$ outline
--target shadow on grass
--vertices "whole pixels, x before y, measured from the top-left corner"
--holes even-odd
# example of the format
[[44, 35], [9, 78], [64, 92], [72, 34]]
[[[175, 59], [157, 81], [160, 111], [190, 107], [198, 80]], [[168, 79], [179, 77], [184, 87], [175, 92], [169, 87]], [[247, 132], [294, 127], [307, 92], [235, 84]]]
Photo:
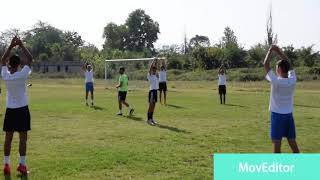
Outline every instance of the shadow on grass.
[[131, 120], [138, 121], [142, 121], [144, 120], [140, 117], [130, 116], [125, 116], [126, 118]]
[[227, 106], [232, 106], [237, 107], [246, 108], [248, 106], [239, 105], [235, 104], [231, 104], [227, 103], [229, 104], [223, 104]]
[[313, 108], [320, 108], [320, 106], [304, 105], [294, 104], [296, 106], [300, 107]]
[[99, 111], [104, 110], [104, 108], [99, 106], [93, 106], [92, 108], [95, 110], [101, 110]]
[[185, 107], [180, 106], [171, 104], [167, 104], [168, 108], [169, 107], [180, 109], [184, 109]]
[[158, 124], [155, 126], [163, 129], [165, 129], [178, 133], [182, 133], [189, 134], [192, 133], [185, 130], [174, 127], [169, 126], [165, 125]]

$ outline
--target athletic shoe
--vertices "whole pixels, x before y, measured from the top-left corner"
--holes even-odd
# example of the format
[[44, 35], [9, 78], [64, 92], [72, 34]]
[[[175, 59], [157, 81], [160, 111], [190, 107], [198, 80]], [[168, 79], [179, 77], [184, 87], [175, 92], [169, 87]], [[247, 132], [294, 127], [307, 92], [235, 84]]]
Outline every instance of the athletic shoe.
[[119, 112], [115, 115], [122, 116], [124, 114], [121, 112]]
[[9, 164], [5, 164], [4, 167], [3, 171], [5, 175], [9, 175], [11, 173], [11, 169]]
[[154, 125], [157, 125], [157, 122], [153, 119], [150, 120], [152, 121]]
[[155, 125], [152, 119], [148, 119], [150, 120], [147, 120], [147, 123], [152, 126], [156, 126]]
[[28, 174], [28, 171], [26, 166], [21, 164], [20, 163], [17, 169], [17, 171], [24, 175]]
[[131, 107], [129, 114], [131, 117], [133, 115], [134, 111], [133, 107], [132, 109]]

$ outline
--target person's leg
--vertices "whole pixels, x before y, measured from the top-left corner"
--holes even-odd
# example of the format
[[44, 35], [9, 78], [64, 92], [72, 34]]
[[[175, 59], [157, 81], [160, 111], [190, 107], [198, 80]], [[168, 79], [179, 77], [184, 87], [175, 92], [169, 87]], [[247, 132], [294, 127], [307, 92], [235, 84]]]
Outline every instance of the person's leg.
[[6, 164], [10, 164], [10, 159], [11, 145], [13, 137], [14, 132], [6, 132], [5, 135], [4, 150], [4, 163]]
[[122, 105], [123, 104], [127, 107], [129, 108], [129, 104], [125, 101], [122, 101]]
[[119, 105], [119, 111], [122, 112], [122, 101], [120, 100], [118, 101]]
[[220, 103], [223, 104], [222, 99], [222, 94], [220, 92], [219, 96], [220, 94]]
[[88, 91], [86, 89], [85, 98], [86, 104], [88, 107]]
[[19, 165], [17, 169], [20, 173], [24, 174], [28, 174], [26, 163], [26, 157], [27, 141], [27, 131], [23, 131], [25, 132], [19, 132], [19, 140], [20, 138], [19, 145], [19, 152], [20, 156], [19, 161]]
[[167, 91], [162, 92], [164, 93], [164, 105], [168, 104], [166, 103]]
[[94, 91], [92, 90], [90, 91], [91, 97], [91, 104], [93, 107], [94, 103]]
[[226, 104], [226, 94], [223, 94], [223, 103]]
[[162, 101], [162, 90], [160, 90], [159, 99], [160, 97], [160, 103], [163, 104]]
[[276, 153], [281, 153], [281, 140], [272, 140], [273, 146], [273, 152]]
[[295, 139], [288, 139], [289, 146], [291, 147], [293, 153], [300, 153], [300, 151], [298, 147], [297, 143]]

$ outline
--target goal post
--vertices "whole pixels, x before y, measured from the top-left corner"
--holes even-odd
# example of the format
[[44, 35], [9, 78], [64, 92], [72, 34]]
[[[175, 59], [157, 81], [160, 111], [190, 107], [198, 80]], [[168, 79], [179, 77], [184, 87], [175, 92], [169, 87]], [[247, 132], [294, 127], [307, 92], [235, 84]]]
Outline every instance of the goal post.
[[131, 62], [146, 61], [152, 61], [156, 59], [161, 60], [166, 60], [166, 58], [162, 57], [156, 58], [158, 57], [154, 57], [150, 58], [142, 58], [126, 59], [111, 59], [105, 60], [105, 73], [104, 71], [105, 75], [105, 81], [109, 80], [108, 79], [108, 64], [115, 62], [120, 62], [118, 63], [125, 62]]

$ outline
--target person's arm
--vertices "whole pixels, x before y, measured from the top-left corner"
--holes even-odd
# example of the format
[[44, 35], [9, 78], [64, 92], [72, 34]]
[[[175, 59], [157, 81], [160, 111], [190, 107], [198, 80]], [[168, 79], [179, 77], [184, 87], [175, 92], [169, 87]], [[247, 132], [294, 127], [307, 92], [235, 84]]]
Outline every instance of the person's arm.
[[164, 58], [162, 61], [163, 68], [164, 66], [165, 71], [167, 71], [167, 67], [166, 60]]
[[155, 65], [156, 59], [152, 60], [152, 61], [149, 68], [149, 74], [150, 74], [154, 65]]
[[116, 85], [116, 89], [117, 88], [121, 87], [122, 83], [121, 78], [119, 78], [118, 84]]
[[2, 66], [6, 66], [8, 59], [8, 58], [10, 54], [12, 49], [17, 45], [16, 43], [17, 37], [15, 36], [12, 40], [9, 46], [6, 50], [2, 57], [1, 58], [1, 62]]
[[85, 62], [82, 67], [82, 70], [85, 71], [86, 71], [88, 63], [87, 65], [87, 62]]
[[26, 48], [21, 40], [17, 38], [17, 43], [22, 50], [22, 51], [26, 57], [26, 62], [24, 62], [24, 64], [29, 66], [29, 68], [33, 60], [33, 57], [29, 50]]
[[270, 69], [271, 70], [270, 66], [270, 62], [272, 54], [273, 48], [273, 44], [269, 49], [266, 56], [264, 60], [264, 67], [266, 74], [269, 73]]
[[279, 47], [275, 45], [273, 47], [273, 51], [277, 53], [277, 55], [279, 55], [282, 60], [290, 61], [289, 60], [287, 56], [286, 56], [280, 48], [281, 47]]

